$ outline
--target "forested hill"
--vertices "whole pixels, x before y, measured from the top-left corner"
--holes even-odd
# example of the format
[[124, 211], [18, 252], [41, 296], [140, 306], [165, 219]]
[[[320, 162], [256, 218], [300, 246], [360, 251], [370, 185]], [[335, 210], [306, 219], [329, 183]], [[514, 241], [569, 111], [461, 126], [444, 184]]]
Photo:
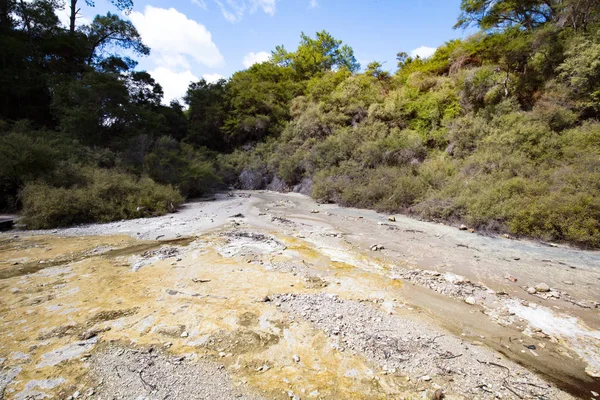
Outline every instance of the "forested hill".
[[[111, 13], [96, 17], [88, 27], [61, 27], [54, 11], [59, 4], [56, 0], [5, 1], [0, 8], [0, 209], [21, 212], [26, 226], [36, 228], [161, 214], [175, 209], [186, 198], [231, 185], [252, 189], [299, 190], [323, 201], [394, 212], [404, 212], [430, 219], [464, 223], [476, 229], [568, 242], [585, 247], [600, 248], [600, 0], [463, 0], [455, 28], [478, 27], [480, 32], [466, 39], [446, 42], [428, 59], [412, 58], [400, 51], [396, 71], [387, 71], [376, 61], [361, 69], [350, 47], [324, 31], [312, 36], [302, 34], [297, 49], [275, 48], [270, 60], [234, 74], [230, 79], [211, 84], [203, 80], [191, 84], [183, 103], [162, 104], [163, 90], [148, 73], [136, 70], [136, 61], [122, 54], [148, 55], [149, 51], [131, 22]], [[114, 0], [115, 10], [131, 8], [131, 2]], [[389, 39], [390, 52], [396, 52], [393, 40]]]

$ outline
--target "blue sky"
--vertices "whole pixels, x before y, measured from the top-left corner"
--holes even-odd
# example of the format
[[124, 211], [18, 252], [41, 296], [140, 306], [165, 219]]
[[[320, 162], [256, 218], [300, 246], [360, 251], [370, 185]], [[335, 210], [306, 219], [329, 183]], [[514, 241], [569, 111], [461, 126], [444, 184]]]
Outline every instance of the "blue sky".
[[[395, 54], [400, 51], [412, 52], [418, 49], [423, 56], [449, 39], [465, 36], [463, 32], [451, 29], [458, 15], [460, 0], [206, 0], [134, 0], [134, 9], [129, 17], [140, 33], [144, 42], [152, 48], [152, 55], [140, 59], [139, 69], [148, 70], [164, 88], [166, 101], [182, 96], [190, 81], [204, 77], [209, 80], [225, 77], [258, 61], [263, 61], [276, 46], [282, 44], [290, 51], [297, 46], [301, 31], [311, 35], [324, 29], [354, 48], [356, 59], [364, 66], [374, 60], [384, 63], [384, 68], [393, 71], [395, 67]], [[117, 11], [107, 0], [97, 0], [95, 8], [83, 7], [80, 23], [84, 23], [96, 14]]]

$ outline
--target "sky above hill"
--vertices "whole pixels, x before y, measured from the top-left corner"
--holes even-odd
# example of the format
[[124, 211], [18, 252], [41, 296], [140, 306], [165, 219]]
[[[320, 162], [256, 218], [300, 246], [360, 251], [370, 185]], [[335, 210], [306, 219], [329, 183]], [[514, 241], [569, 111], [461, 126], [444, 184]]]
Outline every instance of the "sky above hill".
[[[143, 41], [153, 50], [150, 56], [139, 59], [138, 69], [148, 70], [164, 89], [166, 102], [184, 95], [189, 83], [203, 77], [210, 82], [234, 73], [255, 63], [267, 60], [274, 47], [282, 44], [289, 50], [294, 50], [299, 42], [301, 31], [313, 37], [315, 32], [325, 29], [337, 38], [353, 47], [357, 59], [364, 68], [371, 61], [383, 62], [384, 68], [393, 72], [396, 66], [395, 55], [400, 51], [423, 57], [430, 55], [436, 47], [451, 39], [465, 36], [464, 32], [451, 29], [458, 17], [460, 0], [175, 0], [134, 0], [134, 9], [128, 16], [141, 34]], [[96, 8], [83, 6], [79, 23], [86, 23], [97, 13], [118, 12], [108, 1], [96, 1]], [[58, 12], [61, 20], [66, 20], [66, 12]]]

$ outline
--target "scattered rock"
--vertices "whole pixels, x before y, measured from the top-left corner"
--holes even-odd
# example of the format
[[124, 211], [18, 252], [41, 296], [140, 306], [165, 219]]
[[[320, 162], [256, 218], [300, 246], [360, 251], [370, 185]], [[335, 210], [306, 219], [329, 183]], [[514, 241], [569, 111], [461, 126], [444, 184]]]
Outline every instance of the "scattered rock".
[[534, 294], [538, 291], [533, 287], [529, 287], [526, 289], [529, 294]]
[[181, 337], [183, 338], [187, 338], [189, 335], [188, 333], [184, 331], [185, 332], [181, 333]]
[[575, 284], [571, 281], [570, 281], [566, 280], [568, 281], [563, 281], [564, 284], [568, 285], [572, 285]]
[[437, 389], [434, 393], [432, 397], [433, 400], [443, 400], [445, 397], [445, 395], [442, 389]]
[[314, 209], [310, 211], [312, 212], [310, 213], [315, 213], [313, 214], [319, 213], [319, 210]]
[[470, 296], [464, 299], [465, 303], [472, 305], [475, 305], [476, 303], [476, 299], [472, 296]]
[[502, 237], [506, 239], [512, 239], [512, 238], [511, 236], [507, 234], [503, 234]]
[[237, 386], [234, 382], [233, 378], [223, 366], [209, 361], [181, 356], [173, 356], [166, 352], [158, 349], [136, 347], [132, 348], [109, 347], [95, 354], [90, 364], [91, 372], [96, 376], [102, 377], [102, 383], [94, 386], [94, 393], [90, 397], [91, 389], [81, 389], [80, 399], [163, 399], [176, 400], [189, 399], [266, 400], [265, 397], [253, 393], [244, 385]]
[[459, 228], [459, 230], [463, 231], [467, 231], [468, 229], [468, 227], [466, 225], [462, 224], [461, 224]]
[[548, 292], [550, 291], [550, 287], [546, 284], [544, 283], [540, 283], [535, 286], [535, 291], [543, 293]]
[[87, 340], [96, 336], [101, 333], [108, 331], [112, 328], [108, 327], [105, 327], [107, 328], [97, 329], [91, 329], [84, 332], [80, 335], [80, 339], [83, 340]]
[[374, 245], [370, 246], [370, 250], [372, 251], [376, 251], [383, 250], [385, 246], [377, 244], [372, 244]]
[[426, 382], [431, 381], [431, 377], [427, 375], [425, 375], [421, 377], [420, 380], [424, 381]]
[[392, 222], [396, 222], [396, 220], [395, 216], [389, 216], [388, 219], [388, 221]]
[[292, 357], [293, 361], [297, 363], [300, 362], [300, 357], [296, 354], [295, 353]]
[[508, 280], [512, 282], [517, 282], [518, 279], [516, 277], [509, 275], [508, 276], [504, 277]]

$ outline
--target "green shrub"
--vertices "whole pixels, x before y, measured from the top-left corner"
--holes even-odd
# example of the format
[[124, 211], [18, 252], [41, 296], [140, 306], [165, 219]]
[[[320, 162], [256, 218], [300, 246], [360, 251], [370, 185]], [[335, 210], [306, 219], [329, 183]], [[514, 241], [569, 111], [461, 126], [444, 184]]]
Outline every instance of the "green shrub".
[[206, 149], [195, 149], [191, 145], [177, 141], [169, 137], [161, 137], [156, 142], [151, 152], [144, 157], [144, 164], [147, 174], [158, 183], [175, 186], [187, 197], [198, 197], [218, 186], [221, 182]]
[[88, 167], [82, 167], [81, 174], [84, 179], [84, 183], [69, 187], [55, 187], [43, 182], [34, 182], [26, 184], [21, 193], [21, 197], [23, 205], [22, 214], [22, 221], [28, 229], [36, 229], [49, 228], [96, 222], [107, 222], [117, 220], [161, 215], [175, 210], [183, 201], [183, 197], [172, 187], [158, 184], [149, 178], [138, 179], [131, 175], [114, 171]]

